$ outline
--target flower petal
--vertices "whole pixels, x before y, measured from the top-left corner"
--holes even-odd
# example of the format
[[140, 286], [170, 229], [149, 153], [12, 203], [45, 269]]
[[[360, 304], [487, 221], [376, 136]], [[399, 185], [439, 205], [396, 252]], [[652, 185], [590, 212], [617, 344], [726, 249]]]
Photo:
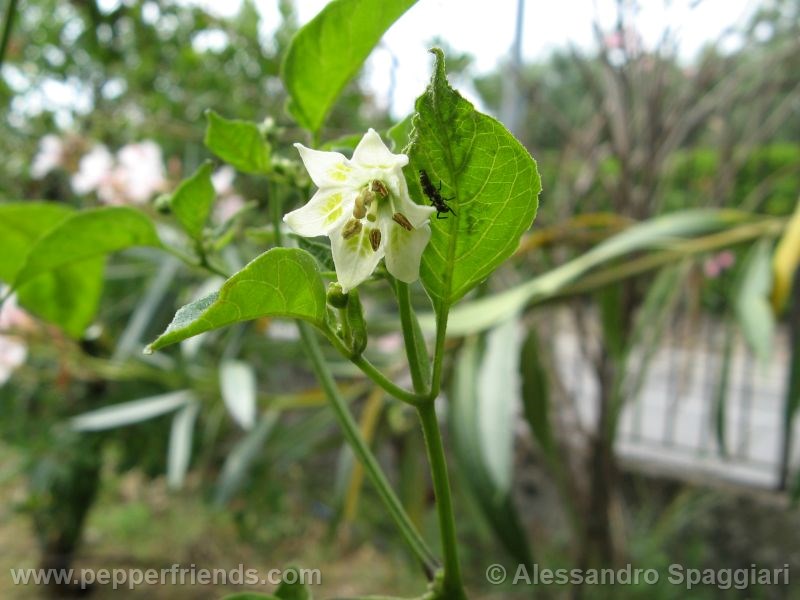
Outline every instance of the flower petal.
[[315, 185], [320, 188], [342, 186], [347, 180], [353, 169], [346, 157], [340, 153], [314, 150], [306, 147], [299, 143], [294, 143], [295, 147], [299, 152], [307, 171]]
[[358, 144], [353, 153], [352, 162], [362, 168], [369, 169], [373, 168], [386, 169], [397, 167], [401, 168], [407, 164], [409, 160], [407, 156], [403, 154], [394, 154], [389, 150], [375, 130], [370, 128]]
[[317, 191], [311, 199], [303, 206], [285, 215], [283, 221], [297, 234], [306, 237], [328, 235], [331, 230], [345, 221], [347, 216], [351, 213], [355, 197], [355, 192], [341, 189], [326, 189]]
[[345, 292], [352, 289], [365, 280], [371, 275], [384, 254], [384, 244], [381, 244], [377, 251], [373, 250], [369, 237], [369, 227], [363, 227], [360, 232], [347, 239], [342, 238], [342, 230], [346, 222], [345, 220], [330, 233], [332, 253], [339, 284]]
[[384, 237], [386, 241], [385, 259], [386, 267], [389, 273], [401, 281], [408, 283], [416, 281], [419, 277], [420, 262], [422, 254], [431, 237], [431, 229], [427, 223], [409, 231], [393, 222], [387, 223], [382, 220]]

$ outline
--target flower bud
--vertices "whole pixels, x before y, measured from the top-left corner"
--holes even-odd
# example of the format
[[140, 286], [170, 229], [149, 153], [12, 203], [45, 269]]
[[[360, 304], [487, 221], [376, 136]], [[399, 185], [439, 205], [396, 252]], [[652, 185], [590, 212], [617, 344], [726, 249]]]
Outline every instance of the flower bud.
[[344, 292], [340, 284], [336, 282], [333, 282], [329, 284], [327, 292], [327, 303], [336, 308], [343, 308], [348, 305], [349, 293]]
[[350, 291], [350, 300], [347, 305], [345, 318], [347, 318], [349, 326], [351, 338], [349, 342], [353, 358], [360, 356], [363, 352], [367, 345], [368, 340], [366, 322], [364, 317], [363, 310], [357, 290]]

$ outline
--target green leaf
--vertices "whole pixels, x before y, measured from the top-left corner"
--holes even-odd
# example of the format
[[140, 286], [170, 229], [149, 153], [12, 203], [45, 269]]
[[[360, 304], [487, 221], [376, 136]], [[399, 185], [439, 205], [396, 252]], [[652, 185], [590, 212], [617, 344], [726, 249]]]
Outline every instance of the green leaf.
[[207, 160], [193, 175], [181, 182], [177, 189], [170, 196], [169, 203], [171, 210], [186, 231], [195, 239], [200, 238], [209, 215], [216, 195], [211, 179], [213, 164]]
[[187, 305], [179, 309], [166, 331], [147, 347], [146, 352], [153, 351], [205, 332], [235, 323], [263, 317], [282, 317], [303, 319], [321, 328], [324, 324], [326, 313], [326, 298], [324, 286], [313, 258], [307, 253], [298, 249], [274, 248], [259, 256], [225, 282], [219, 291]]
[[417, 0], [333, 0], [315, 17], [297, 32], [292, 41], [281, 67], [281, 75], [290, 97], [288, 110], [301, 126], [313, 132], [318, 132], [335, 101], [345, 86], [356, 74], [384, 33]]
[[[17, 290], [18, 301], [21, 306], [43, 319], [59, 326], [70, 336], [79, 337], [94, 317], [101, 296], [104, 259], [100, 257], [81, 261], [41, 275], [20, 286]], [[0, 279], [9, 284], [13, 283], [29, 252], [39, 238], [75, 212], [65, 205], [40, 202], [21, 202], [0, 205], [0, 237], [2, 244], [0, 255]]]
[[[290, 567], [282, 573], [283, 580], [275, 592], [275, 596], [282, 600], [312, 600], [312, 595], [309, 587], [302, 583], [303, 575], [300, 570], [294, 567]], [[288, 578], [295, 583], [287, 582], [287, 574], [293, 574]]]
[[225, 596], [221, 600], [279, 600], [276, 596], [264, 594], [249, 592], [239, 593]]
[[160, 247], [161, 243], [150, 220], [142, 213], [134, 209], [126, 207], [105, 207], [78, 212], [61, 221], [38, 240], [30, 251], [16, 276], [14, 287], [18, 287], [43, 273], [63, 268], [88, 259], [99, 257], [134, 246], [149, 246]]
[[0, 252], [0, 278], [11, 285], [24, 262], [27, 254], [35, 241], [44, 234], [73, 213], [73, 209], [65, 205], [40, 202], [20, 202], [0, 205], [0, 239], [2, 239], [2, 252]]
[[105, 263], [105, 257], [100, 256], [82, 260], [43, 274], [25, 283], [16, 290], [19, 304], [41, 318], [60, 327], [65, 333], [74, 338], [80, 338], [97, 313], [103, 288], [103, 279]]
[[538, 338], [535, 332], [531, 329], [522, 347], [520, 362], [520, 372], [522, 381], [521, 392], [525, 417], [535, 437], [546, 454], [552, 456], [555, 450], [555, 445], [550, 423], [549, 410], [549, 383], [547, 371], [541, 359]]
[[[509, 458], [505, 450], [497, 452], [495, 445], [508, 447], [508, 441], [513, 439], [511, 432], [486, 427], [483, 420], [492, 408], [492, 401], [499, 399], [505, 403], [505, 407], [496, 407], [507, 416], [506, 410], [513, 401], [499, 393], [488, 395], [481, 393], [479, 372], [483, 371], [484, 386], [490, 384], [491, 380], [498, 382], [505, 375], [499, 371], [493, 375], [486, 370], [494, 368], [485, 363], [481, 340], [477, 337], [466, 338], [456, 364], [453, 382], [453, 392], [448, 413], [455, 455], [460, 467], [459, 472], [465, 480], [467, 489], [477, 502], [485, 518], [509, 553], [520, 563], [531, 564], [531, 552], [509, 488], [507, 475], [498, 471], [507, 470], [508, 465], [500, 464]], [[496, 366], [507, 353], [499, 349], [499, 356], [490, 363]], [[496, 460], [487, 458], [487, 452], [496, 454]], [[503, 341], [500, 337], [493, 346], [500, 347]], [[510, 366], [516, 370], [517, 366], [515, 359]], [[500, 326], [499, 331], [508, 330], [508, 326]], [[504, 420], [490, 420], [496, 425]], [[504, 367], [502, 371], [507, 374], [509, 370]]]
[[435, 71], [428, 89], [416, 102], [417, 115], [413, 119], [412, 142], [409, 149], [410, 164], [406, 172], [410, 190], [420, 200], [425, 198], [418, 181], [418, 170], [425, 170], [436, 188], [441, 184], [441, 194], [455, 212], [442, 219], [431, 218], [432, 238], [422, 257], [421, 278], [438, 312], [460, 299], [513, 253], [521, 236], [531, 225], [536, 215], [541, 185], [535, 162], [527, 151], [500, 122], [475, 110], [447, 81], [442, 50], [433, 49], [436, 59]]
[[218, 157], [242, 172], [252, 174], [264, 174], [269, 172], [271, 168], [271, 146], [266, 140], [259, 127], [256, 123], [239, 120], [227, 120], [211, 110], [207, 110], [206, 115], [208, 122], [204, 140], [205, 145]]
[[775, 326], [774, 317], [769, 300], [771, 288], [772, 270], [770, 244], [768, 240], [761, 240], [753, 245], [746, 256], [735, 287], [734, 309], [746, 341], [762, 362], [766, 364], [770, 357]]

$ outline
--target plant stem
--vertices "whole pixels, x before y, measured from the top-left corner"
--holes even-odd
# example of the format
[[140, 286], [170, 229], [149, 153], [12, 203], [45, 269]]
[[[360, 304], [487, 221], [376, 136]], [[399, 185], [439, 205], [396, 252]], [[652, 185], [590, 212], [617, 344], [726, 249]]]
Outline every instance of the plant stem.
[[445, 454], [435, 410], [435, 405], [432, 401], [418, 407], [418, 412], [424, 433], [436, 500], [437, 509], [444, 559], [443, 599], [451, 600], [465, 599], [458, 555], [454, 513]]
[[16, 15], [18, 0], [8, 0], [3, 27], [2, 36], [0, 39], [0, 68], [4, 63], [6, 54], [10, 40], [14, 20]]
[[441, 383], [443, 366], [444, 350], [446, 338], [446, 334], [449, 312], [449, 305], [440, 305], [439, 309], [436, 314], [436, 335], [431, 392], [429, 397], [431, 401], [435, 400], [438, 396], [441, 390]]
[[354, 364], [360, 368], [362, 372], [370, 378], [374, 382], [381, 387], [388, 393], [398, 399], [414, 406], [418, 406], [424, 401], [424, 397], [419, 396], [397, 385], [390, 380], [376, 367], [368, 360], [362, 356], [351, 359]]
[[417, 531], [391, 487], [375, 457], [361, 436], [357, 425], [340, 394], [323, 356], [312, 328], [306, 323], [298, 321], [297, 325], [309, 359], [316, 376], [326, 393], [348, 443], [363, 466], [409, 546], [424, 568], [430, 579], [438, 567], [438, 562], [430, 549]]
[[426, 381], [425, 372], [421, 361], [429, 361], [427, 354], [420, 356], [420, 351], [425, 352], [424, 340], [419, 339], [421, 331], [411, 304], [410, 289], [407, 283], [397, 280], [393, 280], [395, 290], [397, 298], [406, 352], [408, 359], [410, 372], [414, 389], [417, 394], [426, 395], [430, 393], [430, 382]]
[[329, 330], [324, 333], [334, 348], [346, 357], [355, 365], [370, 379], [382, 388], [389, 394], [398, 399], [414, 406], [419, 405], [425, 398], [402, 388], [393, 382], [368, 360], [362, 356], [352, 356], [350, 351], [338, 337], [335, 332]]

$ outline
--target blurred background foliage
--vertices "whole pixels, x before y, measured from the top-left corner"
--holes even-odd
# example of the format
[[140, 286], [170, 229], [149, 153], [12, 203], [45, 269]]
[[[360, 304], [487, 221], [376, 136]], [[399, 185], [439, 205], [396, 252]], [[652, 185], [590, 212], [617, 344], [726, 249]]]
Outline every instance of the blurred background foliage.
[[[448, 50], [450, 74], [514, 132], [537, 159], [544, 187], [539, 217], [514, 258], [469, 301], [485, 300], [548, 275], [659, 216], [704, 207], [746, 211], [740, 222], [669, 230], [662, 250], [634, 242], [552, 293], [536, 296], [511, 320], [486, 332], [476, 327], [451, 341], [448, 411], [449, 445], [457, 464], [457, 507], [464, 551], [476, 597], [528, 595], [530, 590], [487, 588], [482, 574], [490, 562], [537, 562], [555, 567], [622, 564], [663, 569], [673, 561], [699, 567], [800, 566], [796, 513], [787, 506], [793, 475], [791, 428], [798, 400], [797, 292], [784, 313], [774, 311], [779, 337], [748, 321], [753, 282], [772, 269], [770, 257], [800, 194], [800, 1], [767, 2], [741, 28], [742, 44], [733, 51], [713, 42], [689, 65], [677, 60], [677, 41], [666, 32], [658, 47], [646, 49], [628, 24], [635, 3], [620, 3], [617, 28], [598, 32], [595, 51], [565, 48], [534, 64], [524, 64], [517, 50], [493, 73], [477, 75], [470, 55]], [[297, 562], [333, 565], [327, 594], [350, 592], [354, 573], [379, 589], [385, 581], [407, 589], [415, 568], [395, 545], [392, 526], [347, 450], [299, 351], [292, 327], [264, 320], [210, 334], [178, 351], [140, 356], [141, 345], [161, 331], [176, 307], [220, 285], [220, 278], [148, 251], [132, 249], [109, 261], [100, 311], [84, 338], [75, 342], [48, 325], [22, 331], [28, 359], [0, 389], [3, 525], [8, 565], [160, 564], [166, 557], [151, 546], [154, 537], [169, 537], [169, 562]], [[267, 247], [272, 239], [269, 216], [281, 177], [311, 191], [289, 144], [306, 138], [286, 114], [280, 64], [298, 24], [293, 1], [279, 1], [280, 22], [267, 23], [249, 0], [234, 18], [219, 18], [192, 4], [150, 0], [108, 4], [90, 0], [21, 0], [0, 79], [0, 100], [7, 108], [0, 122], [0, 197], [3, 201], [46, 200], [83, 208], [103, 202], [99, 195], [73, 191], [81, 162], [99, 143], [113, 150], [152, 139], [163, 156], [164, 178], [157, 192], [169, 192], [211, 155], [204, 145], [206, 111], [259, 124], [271, 147], [276, 180], [239, 173], [224, 191], [245, 201], [217, 222], [206, 249], [216, 261], [234, 270]], [[730, 486], [620, 462], [616, 447], [623, 408], [636, 401], [653, 358], [674, 329], [698, 330], [708, 320], [744, 335], [750, 356], [765, 344], [779, 348], [766, 362], [780, 362], [787, 381], [775, 486]], [[370, 389], [349, 365], [331, 356], [346, 395], [414, 521], [432, 534], [432, 495], [425, 471], [422, 439], [406, 407]], [[132, 425], [100, 431], [74, 431], [68, 419], [100, 407], [186, 391], [201, 408], [190, 444], [191, 469], [163, 480], [176, 438], [174, 410]], [[362, 74], [346, 87], [328, 118], [321, 139], [346, 150], [367, 126], [385, 132], [395, 121], [371, 95]], [[370, 281], [362, 295], [371, 318], [371, 352], [388, 373], [404, 378], [400, 341], [384, 327], [397, 318], [386, 286]], [[707, 396], [714, 401], [713, 418], [701, 424], [720, 440], [713, 453], [724, 454], [725, 412], [733, 343], [708, 349], [719, 359]], [[556, 344], [563, 318], [576, 338], [595, 393], [578, 392]], [[665, 586], [606, 590], [536, 589], [537, 596], [684, 598], [682, 589]], [[30, 172], [47, 134], [62, 140], [58, 164], [40, 177]], [[754, 598], [789, 598], [792, 590], [761, 588], [747, 592]], [[169, 230], [153, 193], [140, 207]], [[236, 400], [257, 405], [256, 416], [243, 424]], [[728, 593], [704, 587], [693, 598], [729, 597]], [[590, 404], [589, 417], [572, 414], [584, 400]], [[485, 414], [510, 415], [484, 424]], [[418, 289], [419, 309], [429, 309]], [[285, 202], [304, 200], [292, 191]], [[2, 587], [4, 598], [20, 591]]]

